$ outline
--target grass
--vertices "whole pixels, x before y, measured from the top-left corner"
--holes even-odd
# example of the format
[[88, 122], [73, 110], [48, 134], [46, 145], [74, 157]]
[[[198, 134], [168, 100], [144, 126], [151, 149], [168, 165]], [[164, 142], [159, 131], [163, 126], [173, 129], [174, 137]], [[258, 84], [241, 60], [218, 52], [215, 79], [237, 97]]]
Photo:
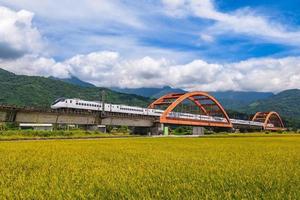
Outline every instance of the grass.
[[2, 130], [4, 131], [0, 131], [0, 141], [3, 140], [7, 140], [28, 139], [32, 139], [53, 138], [51, 139], [60, 138], [91, 138], [104, 137], [125, 136], [129, 136], [129, 134], [128, 133], [116, 132], [108, 134], [95, 131], [74, 130], [67, 131], [65, 130], [50, 131], [40, 130], [42, 131], [34, 130]]
[[265, 137], [253, 137], [173, 138], [140, 138], [93, 140], [43, 141], [0, 142], [0, 199], [300, 199], [300, 135], [282, 135], [274, 137], [269, 135]]

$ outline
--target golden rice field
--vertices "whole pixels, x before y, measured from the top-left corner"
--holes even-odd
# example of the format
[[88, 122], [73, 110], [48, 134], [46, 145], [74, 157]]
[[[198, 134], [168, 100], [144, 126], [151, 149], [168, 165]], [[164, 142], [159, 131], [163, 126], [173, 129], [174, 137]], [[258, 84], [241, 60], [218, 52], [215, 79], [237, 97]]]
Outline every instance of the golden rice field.
[[182, 138], [138, 138], [116, 139], [47, 141], [0, 142], [0, 199], [300, 199], [300, 136], [269, 136], [264, 137]]

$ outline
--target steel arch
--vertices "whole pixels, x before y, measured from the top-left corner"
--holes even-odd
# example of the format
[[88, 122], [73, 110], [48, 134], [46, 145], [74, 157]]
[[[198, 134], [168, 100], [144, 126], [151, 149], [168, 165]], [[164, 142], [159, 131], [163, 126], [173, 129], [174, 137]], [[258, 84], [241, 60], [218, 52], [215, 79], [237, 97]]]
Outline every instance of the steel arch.
[[[205, 92], [197, 91], [198, 92], [179, 93], [175, 93], [167, 94], [161, 97], [149, 105], [149, 109], [150, 108], [154, 109], [156, 105], [168, 105], [167, 109], [164, 111], [160, 118], [160, 123], [171, 124], [183, 125], [202, 126], [223, 127], [228, 128], [232, 128], [233, 126], [225, 110], [219, 102], [212, 96]], [[199, 101], [200, 99], [194, 98], [198, 96], [203, 97], [201, 100], [209, 100], [215, 104], [211, 105], [217, 106], [220, 112], [226, 120], [226, 122], [219, 122], [199, 120], [184, 119], [172, 118], [168, 117], [168, 116], [179, 104], [188, 99], [192, 101], [195, 105], [201, 109], [205, 115], [209, 116], [210, 114], [206, 109], [204, 105]], [[176, 101], [171, 102], [165, 101], [169, 99], [172, 99]]]
[[[257, 112], [254, 116], [252, 120], [252, 121], [256, 121], [264, 123], [263, 129], [264, 128], [266, 130], [285, 130], [285, 127], [283, 122], [280, 116], [277, 112], [273, 111], [269, 111], [271, 112]], [[269, 122], [271, 118], [271, 117], [275, 116], [277, 119], [277, 124], [279, 124], [279, 127], [268, 127]]]

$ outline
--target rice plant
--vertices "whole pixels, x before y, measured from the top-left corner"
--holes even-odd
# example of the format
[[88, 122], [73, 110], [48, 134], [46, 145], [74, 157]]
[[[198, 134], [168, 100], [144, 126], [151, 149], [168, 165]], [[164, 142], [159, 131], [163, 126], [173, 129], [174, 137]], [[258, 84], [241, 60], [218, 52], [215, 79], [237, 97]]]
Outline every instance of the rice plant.
[[189, 138], [139, 138], [117, 139], [54, 141], [48, 141], [0, 142], [0, 199], [300, 199], [300, 136], [293, 136], [283, 135], [275, 137], [270, 136], [265, 137]]

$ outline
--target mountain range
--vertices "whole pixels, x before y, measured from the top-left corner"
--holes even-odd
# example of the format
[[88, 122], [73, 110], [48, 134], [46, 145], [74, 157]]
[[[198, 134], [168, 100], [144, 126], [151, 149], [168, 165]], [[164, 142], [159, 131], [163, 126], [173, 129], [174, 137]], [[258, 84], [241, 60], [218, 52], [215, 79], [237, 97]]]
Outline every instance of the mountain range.
[[[227, 109], [238, 110], [258, 100], [263, 100], [268, 98], [274, 96], [274, 94], [270, 92], [250, 92], [230, 91], [226, 91], [222, 92], [207, 92], [219, 100], [221, 104]], [[188, 92], [184, 90], [179, 88], [173, 88], [169, 86], [164, 86], [166, 87], [158, 88], [138, 88], [134, 89], [126, 88], [111, 88], [112, 90], [117, 91], [123, 93], [140, 95], [141, 96], [147, 97], [155, 99], [169, 93], [183, 93]]]
[[173, 88], [169, 86], [164, 86], [166, 87], [158, 88], [148, 88], [144, 87], [140, 88], [111, 88], [112, 90], [117, 91], [123, 93], [140, 95], [141, 96], [147, 97], [155, 99], [160, 97], [166, 94], [171, 93], [184, 93], [187, 91], [177, 88]]
[[[100, 91], [104, 90], [106, 94], [105, 100], [108, 102], [122, 104], [141, 106], [145, 107], [151, 103], [154, 99], [171, 92], [178, 93], [186, 92], [181, 89], [168, 87], [158, 88], [148, 88], [128, 89], [112, 88], [110, 89], [97, 87], [89, 83], [82, 81], [76, 77], [72, 77], [68, 79], [60, 79], [52, 77], [47, 78], [34, 76], [17, 75], [0, 68], [0, 104], [4, 104], [24, 106], [44, 107], [48, 108], [54, 100], [61, 97], [78, 98], [95, 101], [100, 99]], [[248, 116], [258, 111], [277, 111], [284, 119], [287, 124], [291, 127], [295, 127], [300, 128], [300, 89], [282, 91], [277, 94], [266, 92], [239, 92], [235, 91], [215, 92], [209, 92], [212, 96], [216, 97], [229, 113], [243, 113]]]
[[51, 76], [49, 78], [54, 80], [58, 80], [68, 83], [79, 86], [86, 87], [96, 87], [96, 86], [92, 84], [81, 80], [75, 76], [71, 75], [70, 74], [70, 78], [59, 78]]
[[100, 99], [100, 93], [103, 89], [105, 92], [105, 100], [108, 102], [132, 105], [146, 106], [152, 101], [148, 98], [136, 95], [133, 95], [116, 92], [109, 89], [96, 87], [84, 87], [77, 85], [68, 83], [60, 80], [56, 80], [52, 78], [48, 78], [33, 76], [17, 75], [10, 72], [4, 70], [0, 68], [0, 104], [5, 104], [23, 106], [31, 106], [49, 108], [52, 102], [61, 97], [72, 98], [77, 98], [96, 101]]
[[[237, 110], [246, 106], [258, 100], [262, 100], [274, 96], [274, 94], [270, 92], [251, 92], [229, 91], [225, 91], [223, 92], [208, 92], [213, 96], [218, 99], [225, 108], [230, 109]], [[110, 88], [111, 90], [122, 93], [139, 95], [140, 96], [147, 97], [152, 99], [156, 99], [166, 94], [171, 93], [184, 93], [188, 92], [179, 88], [173, 88], [169, 86], [164, 86], [166, 87], [156, 88], [147, 87], [137, 88], [120, 88], [114, 87]], [[81, 80], [74, 76], [69, 77], [71, 78], [64, 79], [60, 79], [52, 77], [49, 77], [56, 80], [60, 80], [65, 82], [84, 87], [97, 87], [89, 83], [85, 82]]]

